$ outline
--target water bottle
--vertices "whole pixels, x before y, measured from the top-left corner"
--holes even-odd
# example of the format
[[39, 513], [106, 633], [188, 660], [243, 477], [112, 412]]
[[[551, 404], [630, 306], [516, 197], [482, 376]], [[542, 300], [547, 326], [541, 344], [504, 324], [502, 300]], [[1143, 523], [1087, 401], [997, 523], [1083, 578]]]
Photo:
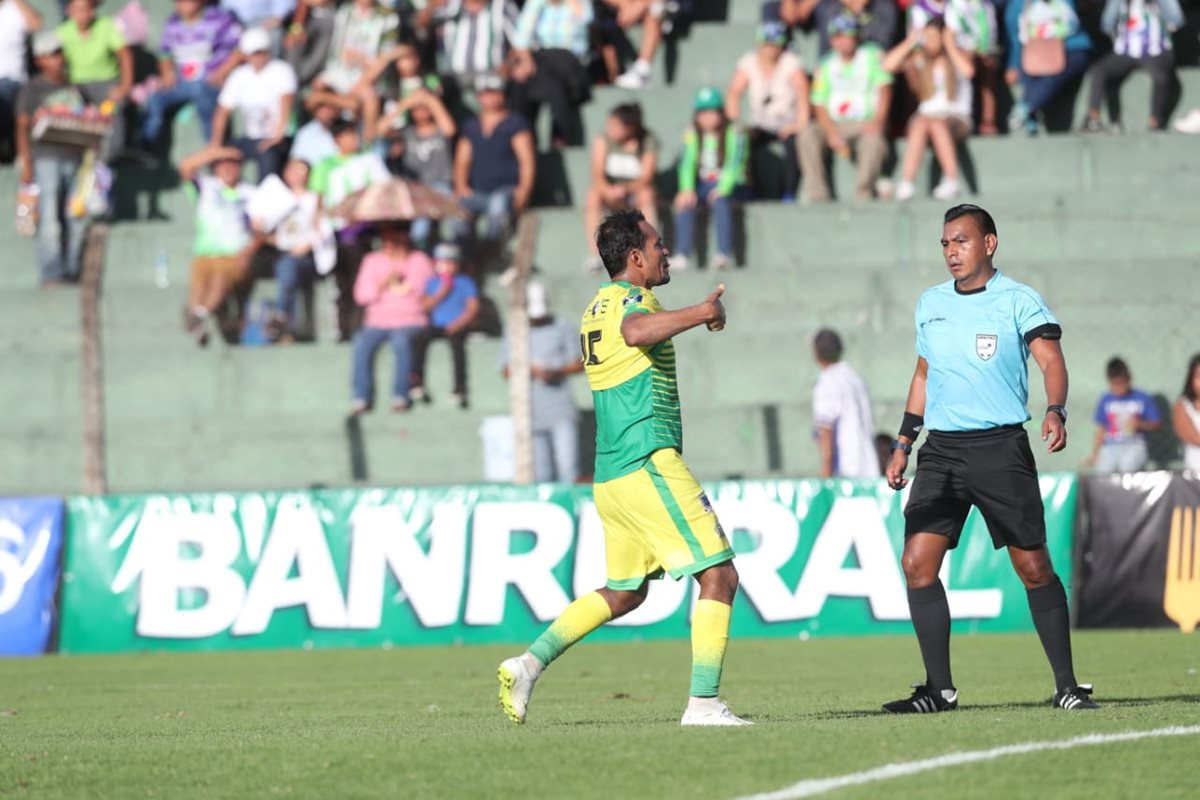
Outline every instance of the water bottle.
[[168, 288], [170, 284], [169, 275], [169, 259], [165, 250], [160, 249], [156, 255], [154, 262], [154, 282], [156, 287], [160, 289], [164, 289]]

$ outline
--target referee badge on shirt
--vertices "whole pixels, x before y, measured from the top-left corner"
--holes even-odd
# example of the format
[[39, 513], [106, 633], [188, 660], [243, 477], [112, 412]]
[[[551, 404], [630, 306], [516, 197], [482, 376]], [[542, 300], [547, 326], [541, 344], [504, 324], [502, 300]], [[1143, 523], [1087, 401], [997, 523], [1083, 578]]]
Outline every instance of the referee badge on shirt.
[[998, 339], [998, 335], [988, 334], [976, 334], [976, 352], [981, 360], [986, 361], [992, 359], [996, 352]]

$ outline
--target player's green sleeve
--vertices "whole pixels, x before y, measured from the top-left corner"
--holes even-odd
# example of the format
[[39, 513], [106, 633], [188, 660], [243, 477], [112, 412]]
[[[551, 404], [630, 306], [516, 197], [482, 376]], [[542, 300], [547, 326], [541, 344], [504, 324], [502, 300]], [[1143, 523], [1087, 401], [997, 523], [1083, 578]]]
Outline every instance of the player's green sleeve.
[[736, 188], [744, 183], [748, 156], [747, 136], [735, 125], [729, 125], [726, 132], [725, 159], [720, 176], [717, 183], [716, 189], [718, 196], [729, 196]]
[[684, 134], [684, 147], [678, 169], [678, 192], [694, 192], [696, 188], [696, 182], [699, 159], [700, 141], [696, 132], [693, 128]]

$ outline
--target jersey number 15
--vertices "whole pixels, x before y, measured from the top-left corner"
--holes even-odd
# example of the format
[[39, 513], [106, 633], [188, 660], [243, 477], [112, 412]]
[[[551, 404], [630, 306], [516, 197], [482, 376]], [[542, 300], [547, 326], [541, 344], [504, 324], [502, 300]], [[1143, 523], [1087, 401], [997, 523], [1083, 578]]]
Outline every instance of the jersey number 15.
[[602, 331], [598, 330], [594, 330], [580, 334], [580, 342], [583, 361], [585, 365], [597, 365], [601, 363], [595, 352], [596, 344], [602, 339]]

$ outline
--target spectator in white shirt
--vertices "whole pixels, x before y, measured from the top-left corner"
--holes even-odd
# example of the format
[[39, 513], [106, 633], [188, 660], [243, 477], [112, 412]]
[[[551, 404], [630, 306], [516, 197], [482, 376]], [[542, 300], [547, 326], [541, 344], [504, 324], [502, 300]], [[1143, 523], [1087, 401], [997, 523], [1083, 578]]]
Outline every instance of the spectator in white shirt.
[[865, 383], [855, 370], [841, 361], [843, 346], [837, 332], [823, 328], [814, 338], [814, 354], [821, 371], [813, 390], [813, 411], [816, 437], [821, 459], [820, 477], [876, 478], [881, 474], [879, 462], [874, 443], [875, 432], [869, 394]]
[[241, 137], [231, 137], [229, 143], [258, 163], [259, 179], [279, 172], [286, 152], [286, 133], [291, 117], [297, 86], [295, 71], [287, 62], [272, 58], [270, 34], [262, 28], [251, 28], [243, 32], [238, 47], [247, 60], [231, 73], [220, 93], [212, 128], [212, 146], [218, 146], [225, 142], [233, 113], [237, 112], [241, 121]]
[[42, 17], [23, 0], [0, 0], [0, 141], [13, 143], [16, 99], [21, 88], [27, 81], [26, 46], [28, 36], [42, 28]]

